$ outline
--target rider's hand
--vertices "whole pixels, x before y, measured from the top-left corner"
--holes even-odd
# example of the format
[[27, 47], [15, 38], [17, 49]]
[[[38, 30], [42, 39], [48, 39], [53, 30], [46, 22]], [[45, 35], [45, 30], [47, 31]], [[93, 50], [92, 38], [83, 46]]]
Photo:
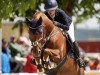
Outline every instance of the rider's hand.
[[59, 27], [59, 22], [55, 21], [53, 21], [54, 25]]
[[65, 25], [63, 25], [63, 24], [56, 21], [52, 22], [54, 23], [54, 25], [64, 30], [68, 30], [67, 31], [69, 30], [69, 26]]

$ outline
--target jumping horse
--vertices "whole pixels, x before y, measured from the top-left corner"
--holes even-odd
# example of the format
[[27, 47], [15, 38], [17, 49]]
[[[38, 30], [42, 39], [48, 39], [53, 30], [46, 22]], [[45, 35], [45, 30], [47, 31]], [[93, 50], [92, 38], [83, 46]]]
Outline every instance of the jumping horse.
[[33, 49], [32, 47], [33, 53], [33, 55], [34, 57], [39, 70], [39, 71], [43, 70], [40, 68], [44, 68], [44, 73], [45, 71], [46, 75], [84, 75], [84, 70], [79, 68], [78, 64], [77, 63], [74, 58], [73, 58], [68, 55], [69, 51], [67, 46], [67, 42], [66, 42], [67, 40], [60, 28], [59, 28], [56, 26], [54, 24], [43, 12], [36, 12], [33, 16], [33, 18], [31, 19], [26, 18], [26, 21], [28, 25], [29, 29], [29, 37], [32, 43]]

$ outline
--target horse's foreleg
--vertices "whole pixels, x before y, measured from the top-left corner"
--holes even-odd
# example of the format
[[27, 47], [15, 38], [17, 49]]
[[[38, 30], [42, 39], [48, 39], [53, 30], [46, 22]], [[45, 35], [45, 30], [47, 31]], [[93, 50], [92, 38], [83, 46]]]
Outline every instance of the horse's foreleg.
[[59, 49], [51, 49], [47, 48], [43, 51], [45, 51], [45, 53], [47, 53], [50, 57], [53, 62], [58, 63], [59, 62], [61, 58], [60, 57], [60, 53]]
[[35, 62], [36, 60], [37, 70], [38, 68], [39, 72], [43, 72], [42, 68], [44, 67], [42, 66], [40, 57], [35, 57]]

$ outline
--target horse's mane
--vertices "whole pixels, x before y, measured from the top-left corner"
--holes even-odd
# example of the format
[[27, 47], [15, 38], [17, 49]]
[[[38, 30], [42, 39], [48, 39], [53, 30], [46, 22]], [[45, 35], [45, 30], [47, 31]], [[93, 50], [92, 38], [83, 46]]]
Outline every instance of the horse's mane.
[[49, 24], [50, 25], [54, 25], [52, 21], [42, 12], [36, 12], [33, 16], [34, 19], [40, 19], [38, 18], [42, 17], [43, 23], [47, 25]]
[[47, 16], [42, 12], [36, 12], [33, 16], [33, 18], [39, 18], [41, 16]]

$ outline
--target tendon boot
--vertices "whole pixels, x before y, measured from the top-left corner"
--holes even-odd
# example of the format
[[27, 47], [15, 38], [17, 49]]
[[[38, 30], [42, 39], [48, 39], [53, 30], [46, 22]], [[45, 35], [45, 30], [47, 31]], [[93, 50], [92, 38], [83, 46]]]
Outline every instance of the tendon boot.
[[80, 58], [80, 54], [78, 46], [76, 42], [73, 42], [73, 52], [76, 58], [76, 62], [77, 61], [80, 68], [82, 67], [85, 68], [85, 64], [83, 60]]

